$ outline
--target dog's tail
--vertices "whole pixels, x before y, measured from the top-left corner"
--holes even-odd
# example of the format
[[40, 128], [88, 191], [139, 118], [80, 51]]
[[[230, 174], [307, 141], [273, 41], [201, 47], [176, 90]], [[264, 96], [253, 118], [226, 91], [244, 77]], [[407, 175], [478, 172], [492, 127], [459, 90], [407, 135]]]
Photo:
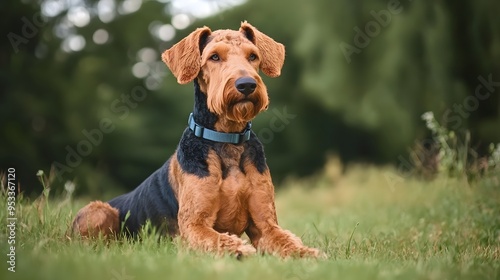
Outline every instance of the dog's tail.
[[100, 201], [93, 201], [79, 210], [72, 224], [71, 233], [79, 235], [84, 238], [96, 238], [100, 236], [106, 239], [115, 238], [119, 231], [119, 212], [108, 203]]

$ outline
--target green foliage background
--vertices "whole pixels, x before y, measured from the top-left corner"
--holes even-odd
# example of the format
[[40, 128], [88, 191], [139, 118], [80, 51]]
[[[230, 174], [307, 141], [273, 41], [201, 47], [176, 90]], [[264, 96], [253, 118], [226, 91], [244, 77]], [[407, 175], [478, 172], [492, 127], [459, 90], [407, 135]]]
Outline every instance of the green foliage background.
[[[0, 154], [1, 169], [15, 166], [25, 192], [32, 193], [37, 169], [49, 170], [56, 163], [67, 165], [55, 183], [63, 184], [65, 180], [76, 180], [78, 192], [98, 197], [133, 188], [164, 162], [175, 149], [192, 106], [192, 85], [180, 86], [160, 61], [160, 53], [199, 26], [206, 25], [213, 29], [226, 28], [237, 29], [241, 20], [246, 20], [287, 47], [287, 56], [282, 76], [277, 79], [265, 79], [272, 100], [270, 110], [258, 116], [253, 127], [259, 135], [278, 116], [276, 112], [287, 112], [293, 116], [281, 131], [274, 131], [265, 144], [268, 161], [276, 181], [289, 175], [307, 175], [322, 167], [328, 153], [340, 154], [342, 160], [398, 164], [415, 140], [428, 136], [420, 116], [427, 111], [433, 111], [438, 120], [456, 130], [470, 129], [474, 146], [480, 150], [491, 142], [500, 142], [500, 86], [493, 86], [487, 99], [479, 100], [475, 94], [481, 77], [500, 83], [500, 2], [491, 0], [467, 1], [318, 0], [302, 1], [298, 0], [276, 1], [251, 0], [208, 18], [199, 19], [183, 30], [178, 30], [173, 40], [164, 42], [151, 34], [151, 26], [158, 22], [166, 24], [171, 22], [172, 1], [144, 1], [137, 12], [121, 15], [106, 24], [93, 15], [88, 25], [70, 30], [86, 39], [85, 49], [75, 52], [65, 52], [61, 48], [64, 38], [54, 32], [65, 22], [66, 11], [35, 26], [36, 31], [26, 33], [26, 21], [33, 22], [40, 17], [41, 6], [49, 1], [3, 1], [0, 5], [1, 23], [0, 62], [0, 117], [1, 121]], [[98, 130], [103, 119], [112, 124], [112, 132], [103, 134], [101, 141], [72, 166], [68, 166], [68, 151], [87, 139], [83, 131], [90, 132]], [[156, 60], [149, 62], [150, 74], [142, 80], [135, 77], [130, 69], [140, 60], [138, 52], [145, 47], [156, 51]], [[99, 28], [109, 31], [110, 41], [102, 45], [95, 44], [91, 37]], [[131, 106], [123, 97], [142, 93], [145, 99]], [[25, 40], [14, 47], [8, 34], [21, 35]], [[358, 51], [346, 56], [341, 44], [353, 46]], [[82, 1], [86, 6], [95, 8], [98, 1]], [[229, 1], [210, 1], [225, 8]], [[390, 5], [397, 5], [399, 13], [391, 13]], [[457, 111], [460, 106], [474, 110]], [[365, 34], [362, 41], [358, 29]]]

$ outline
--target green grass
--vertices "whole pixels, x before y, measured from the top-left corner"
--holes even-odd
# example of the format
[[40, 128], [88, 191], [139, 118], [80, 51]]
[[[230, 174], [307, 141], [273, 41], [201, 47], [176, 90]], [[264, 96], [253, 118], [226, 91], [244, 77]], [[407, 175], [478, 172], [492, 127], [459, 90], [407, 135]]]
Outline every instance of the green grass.
[[[104, 279], [108, 280], [171, 279], [426, 279], [500, 279], [500, 177], [489, 176], [471, 186], [462, 180], [440, 179], [430, 182], [424, 182], [411, 179], [388, 181], [388, 175], [397, 175], [393, 170], [359, 166], [352, 168], [344, 175], [329, 171], [308, 180], [289, 180], [276, 195], [279, 224], [301, 236], [305, 244], [319, 248], [328, 254], [327, 260], [295, 259], [284, 260], [271, 256], [255, 256], [239, 261], [229, 256], [219, 257], [187, 250], [178, 239], [171, 241], [163, 239], [159, 242], [153, 236], [144, 236], [142, 242], [121, 241], [108, 244], [101, 241], [90, 243], [66, 239], [65, 233], [77, 209], [87, 202], [65, 200], [45, 202], [17, 201], [16, 273], [7, 271], [7, 238], [5, 229], [1, 233], [2, 264], [0, 279]], [[6, 199], [2, 198], [0, 216], [0, 226], [6, 229]]]

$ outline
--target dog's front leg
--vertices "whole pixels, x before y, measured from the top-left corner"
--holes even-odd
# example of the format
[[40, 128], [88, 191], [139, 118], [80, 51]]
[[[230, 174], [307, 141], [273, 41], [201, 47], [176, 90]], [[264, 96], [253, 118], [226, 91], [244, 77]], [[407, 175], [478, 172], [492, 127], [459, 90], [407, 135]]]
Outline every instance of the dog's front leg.
[[310, 248], [304, 245], [299, 237], [287, 230], [282, 229], [278, 224], [274, 200], [274, 187], [268, 170], [261, 174], [255, 170], [251, 174], [253, 179], [252, 190], [249, 200], [249, 209], [252, 222], [246, 232], [255, 247], [263, 252], [280, 255], [282, 257], [319, 257], [323, 255], [318, 249]]
[[179, 206], [178, 221], [181, 238], [187, 242], [189, 247], [219, 254], [228, 253], [234, 254], [238, 256], [242, 256], [254, 254], [257, 250], [251, 245], [246, 243], [237, 236], [226, 233], [220, 233], [213, 229], [220, 206], [218, 179], [213, 177], [201, 178], [194, 175], [185, 175], [183, 185], [180, 189], [179, 196]]

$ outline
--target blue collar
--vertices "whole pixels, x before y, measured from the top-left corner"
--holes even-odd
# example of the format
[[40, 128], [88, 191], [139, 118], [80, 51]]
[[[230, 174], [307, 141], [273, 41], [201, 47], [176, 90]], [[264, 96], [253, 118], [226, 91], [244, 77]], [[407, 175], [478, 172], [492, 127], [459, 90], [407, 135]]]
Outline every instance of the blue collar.
[[191, 113], [188, 120], [188, 124], [189, 128], [193, 131], [196, 137], [198, 137], [216, 142], [236, 144], [240, 144], [249, 140], [251, 135], [251, 129], [252, 123], [249, 121], [244, 131], [240, 133], [225, 133], [212, 130], [204, 127], [200, 125], [195, 122], [193, 117], [193, 113]]

